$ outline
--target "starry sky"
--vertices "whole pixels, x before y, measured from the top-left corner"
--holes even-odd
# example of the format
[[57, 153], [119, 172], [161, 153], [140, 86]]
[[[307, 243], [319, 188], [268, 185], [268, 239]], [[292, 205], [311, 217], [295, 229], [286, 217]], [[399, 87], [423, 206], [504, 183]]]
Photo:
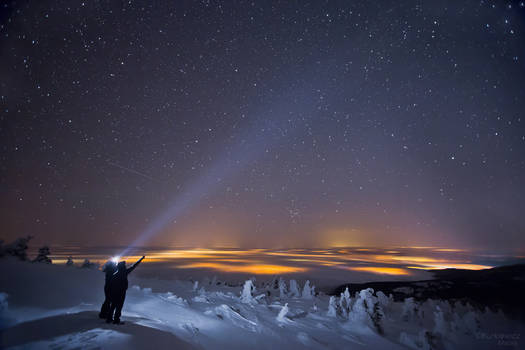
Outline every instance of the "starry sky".
[[525, 238], [525, 3], [518, 1], [140, 1], [4, 1], [0, 10], [0, 235], [6, 241], [31, 233], [37, 241], [53, 244], [106, 245], [157, 245], [275, 247], [315, 247], [339, 245], [420, 246], [427, 245], [511, 251], [524, 248]]

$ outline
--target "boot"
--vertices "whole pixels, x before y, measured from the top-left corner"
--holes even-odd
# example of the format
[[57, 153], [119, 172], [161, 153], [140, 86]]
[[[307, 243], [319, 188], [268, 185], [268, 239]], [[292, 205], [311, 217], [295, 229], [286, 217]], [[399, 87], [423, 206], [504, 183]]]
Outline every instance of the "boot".
[[121, 321], [119, 321], [121, 320], [117, 318], [113, 320], [113, 324], [121, 325], [125, 323]]

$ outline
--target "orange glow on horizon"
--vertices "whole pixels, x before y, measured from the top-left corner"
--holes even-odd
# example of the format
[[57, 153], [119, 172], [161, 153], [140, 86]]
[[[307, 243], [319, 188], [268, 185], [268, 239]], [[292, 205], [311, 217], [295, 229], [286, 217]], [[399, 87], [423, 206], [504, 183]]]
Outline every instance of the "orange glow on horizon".
[[444, 263], [446, 264], [442, 264], [419, 266], [407, 266], [407, 268], [414, 269], [432, 270], [453, 269], [477, 270], [489, 269], [493, 267], [493, 266], [473, 264], [459, 263], [448, 264]]
[[194, 263], [182, 265], [178, 266], [178, 268], [186, 269], [195, 268], [209, 268], [218, 270], [223, 272], [234, 273], [242, 273], [265, 274], [276, 274], [295, 273], [304, 272], [308, 270], [307, 268], [303, 267], [286, 266], [280, 265], [260, 264], [238, 265], [232, 265], [221, 263], [203, 262], [205, 263]]
[[402, 268], [390, 267], [384, 267], [368, 266], [365, 266], [361, 267], [345, 267], [345, 269], [354, 271], [367, 272], [373, 273], [376, 274], [399, 275], [410, 275], [410, 272]]

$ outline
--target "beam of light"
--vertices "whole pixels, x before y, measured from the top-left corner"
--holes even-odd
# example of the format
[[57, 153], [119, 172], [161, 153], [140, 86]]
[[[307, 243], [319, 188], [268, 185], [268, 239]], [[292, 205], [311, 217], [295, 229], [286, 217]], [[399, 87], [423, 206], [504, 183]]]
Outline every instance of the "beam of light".
[[[313, 89], [292, 90], [280, 96], [280, 100], [275, 109], [265, 112], [267, 118], [258, 118], [265, 120], [261, 123], [256, 121], [244, 136], [240, 138], [240, 142], [233, 145], [220, 156], [195, 180], [182, 188], [182, 192], [176, 196], [172, 202], [161, 215], [152, 221], [120, 255], [126, 255], [132, 248], [141, 246], [164, 228], [178, 219], [205, 198], [212, 195], [215, 191], [219, 189], [226, 179], [230, 178], [237, 174], [249, 164], [253, 163], [269, 150], [274, 147], [289, 135], [286, 131], [290, 126], [290, 119], [297, 123], [300, 119], [304, 124], [319, 108], [314, 108], [318, 101], [312, 95]], [[293, 125], [294, 133], [301, 128], [297, 125]]]

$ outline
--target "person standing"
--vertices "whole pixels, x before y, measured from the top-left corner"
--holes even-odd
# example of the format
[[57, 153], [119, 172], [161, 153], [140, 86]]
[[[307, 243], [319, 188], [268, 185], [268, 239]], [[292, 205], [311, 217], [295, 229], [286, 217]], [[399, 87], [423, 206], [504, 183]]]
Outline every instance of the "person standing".
[[141, 258], [130, 267], [126, 269], [126, 265], [125, 261], [121, 261], [118, 263], [116, 272], [113, 275], [110, 280], [109, 286], [110, 306], [109, 312], [106, 319], [107, 323], [113, 322], [115, 324], [121, 324], [120, 317], [126, 294], [126, 291], [128, 287], [128, 281], [127, 277], [140, 263], [146, 256], [142, 256]]
[[105, 272], [105, 278], [104, 291], [105, 299], [103, 303], [99, 314], [99, 318], [103, 319], [107, 318], [109, 313], [110, 307], [110, 295], [109, 291], [110, 281], [113, 275], [117, 269], [117, 265], [115, 261], [109, 259], [104, 266], [102, 271]]

